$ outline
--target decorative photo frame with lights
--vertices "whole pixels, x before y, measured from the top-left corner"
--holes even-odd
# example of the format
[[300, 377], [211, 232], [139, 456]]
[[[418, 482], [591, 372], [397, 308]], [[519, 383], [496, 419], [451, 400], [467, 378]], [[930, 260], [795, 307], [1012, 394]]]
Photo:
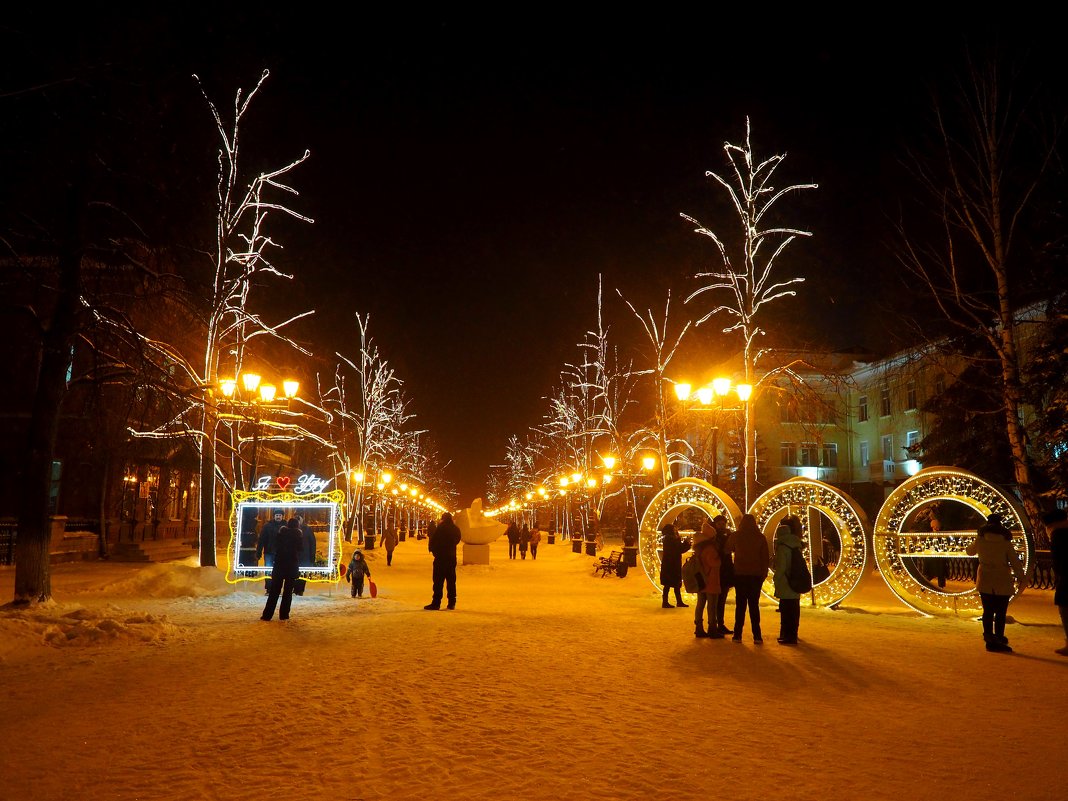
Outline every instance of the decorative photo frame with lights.
[[[775, 530], [786, 515], [796, 514], [803, 523], [806, 560], [813, 572], [814, 589], [801, 599], [802, 605], [836, 607], [855, 589], [874, 563], [894, 596], [924, 616], [953, 614], [972, 617], [982, 613], [981, 600], [972, 580], [956, 584], [932, 578], [946, 573], [919, 567], [939, 560], [968, 559], [966, 547], [977, 535], [977, 528], [990, 514], [1000, 514], [1029, 576], [1035, 561], [1034, 537], [1027, 516], [1017, 500], [1005, 490], [959, 468], [932, 466], [921, 470], [895, 488], [882, 505], [873, 528], [859, 505], [848, 494], [817, 480], [797, 476], [770, 489], [755, 500], [750, 510], [772, 547]], [[712, 517], [725, 513], [735, 529], [741, 511], [723, 492], [698, 479], [684, 478], [671, 484], [652, 499], [640, 524], [639, 556], [647, 576], [659, 593], [659, 529], [665, 522], [673, 522], [687, 508], [695, 508]], [[773, 599], [773, 576], [769, 576], [761, 591]], [[945, 523], [962, 518], [973, 524], [955, 527]]]
[[[792, 513], [802, 521], [804, 554], [813, 574], [813, 589], [800, 599], [803, 606], [837, 606], [858, 586], [869, 565], [869, 552], [866, 533], [870, 528], [866, 514], [850, 496], [821, 481], [802, 477], [794, 477], [768, 490], [755, 500], [750, 511], [756, 519], [758, 527], [768, 539], [770, 552], [774, 559], [774, 533], [783, 520]], [[773, 598], [773, 573], [769, 575], [761, 590], [766, 597]]]
[[687, 477], [678, 480], [659, 492], [650, 502], [643, 515], [639, 529], [639, 559], [649, 580], [659, 589], [660, 551], [660, 528], [667, 523], [673, 523], [685, 509], [698, 509], [712, 519], [721, 513], [728, 518], [730, 528], [735, 529], [742, 514], [736, 502], [720, 489], [701, 479]]
[[[1001, 514], [1003, 524], [1012, 534], [1012, 544], [1024, 563], [1025, 575], [1029, 575], [1034, 564], [1035, 550], [1034, 538], [1026, 515], [1017, 500], [1006, 491], [963, 469], [943, 466], [932, 466], [923, 469], [896, 487], [881, 507], [873, 532], [873, 548], [879, 571], [894, 595], [911, 608], [925, 615], [954, 614], [970, 616], [982, 614], [981, 599], [973, 583], [966, 587], [940, 586], [917, 571], [916, 562], [955, 559], [975, 559], [966, 555], [965, 549], [976, 538], [978, 526], [991, 514]], [[943, 528], [940, 523], [932, 532], [930, 524], [919, 526], [918, 521], [929, 519], [919, 514], [923, 507], [954, 505], [972, 513], [962, 526]]]
[[272, 522], [276, 512], [281, 512], [283, 522], [300, 515], [316, 535], [316, 550], [314, 558], [302, 560], [299, 576], [311, 582], [338, 582], [340, 578], [339, 564], [341, 559], [341, 530], [343, 519], [344, 494], [341, 490], [323, 491], [324, 482], [298, 482], [294, 487], [303, 491], [291, 491], [286, 476], [272, 487], [263, 479], [257, 482], [257, 489], [250, 491], [234, 491], [232, 495], [227, 581], [234, 584], [243, 581], [261, 581], [272, 572], [265, 559], [256, 557], [256, 544], [262, 528]]

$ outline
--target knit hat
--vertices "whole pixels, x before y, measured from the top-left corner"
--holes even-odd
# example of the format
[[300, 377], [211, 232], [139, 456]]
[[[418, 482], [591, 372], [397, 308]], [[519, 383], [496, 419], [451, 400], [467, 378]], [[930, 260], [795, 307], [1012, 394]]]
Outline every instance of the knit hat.
[[694, 534], [694, 545], [707, 540], [715, 538], [716, 531], [709, 521], [706, 520], [699, 531]]

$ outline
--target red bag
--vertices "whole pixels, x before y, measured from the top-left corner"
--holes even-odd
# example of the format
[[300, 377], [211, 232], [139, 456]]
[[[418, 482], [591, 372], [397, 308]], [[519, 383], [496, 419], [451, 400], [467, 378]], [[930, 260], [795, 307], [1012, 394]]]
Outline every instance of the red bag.
[[346, 575], [347, 567], [343, 562], [339, 562], [338, 566], [339, 570], [339, 574], [342, 578]]
[[370, 597], [373, 598], [377, 597], [378, 589], [376, 583], [372, 580], [368, 578], [368, 582]]

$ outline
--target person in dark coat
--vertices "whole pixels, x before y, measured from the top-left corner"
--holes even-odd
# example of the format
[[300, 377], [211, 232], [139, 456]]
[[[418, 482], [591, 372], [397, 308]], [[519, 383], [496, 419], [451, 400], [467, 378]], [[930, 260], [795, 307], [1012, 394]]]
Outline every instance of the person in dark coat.
[[528, 551], [531, 535], [528, 527], [525, 523], [519, 533], [519, 549], [521, 556], [521, 558], [525, 560]]
[[739, 521], [739, 529], [728, 537], [727, 550], [733, 554], [736, 608], [735, 612], [733, 641], [741, 642], [747, 608], [752, 628], [754, 643], [762, 643], [761, 620], [759, 605], [762, 585], [768, 574], [770, 557], [767, 539], [759, 529], [753, 514], [744, 514]]
[[291, 605], [295, 582], [299, 576], [300, 560], [303, 546], [300, 524], [297, 518], [292, 518], [287, 525], [279, 529], [275, 542], [275, 551], [268, 595], [261, 619], [269, 622], [273, 617], [276, 605], [281, 594], [281, 604], [278, 610], [280, 620], [284, 621], [289, 619]]
[[[660, 581], [663, 586], [662, 597], [662, 608], [687, 607], [690, 606], [683, 602], [681, 594], [682, 580], [682, 557], [690, 548], [690, 542], [689, 537], [683, 541], [673, 525], [669, 523], [664, 525], [661, 529], [662, 539], [662, 551], [660, 575]], [[676, 600], [675, 606], [668, 601], [669, 593], [673, 588]]]
[[387, 566], [391, 566], [392, 562], [393, 554], [399, 542], [396, 530], [393, 526], [388, 526], [383, 537], [382, 544], [386, 551], [387, 561]]
[[[733, 533], [728, 527], [729, 519], [721, 514], [712, 519], [712, 526], [715, 531], [714, 542], [720, 558], [719, 563], [720, 574], [719, 579], [720, 592], [717, 597], [717, 605], [716, 616], [718, 623], [718, 629], [721, 634], [733, 634], [734, 630], [726, 626], [724, 617], [728, 591], [734, 584], [734, 566], [730, 551], [726, 547], [729, 535]], [[735, 603], [737, 609], [738, 599], [736, 590], [735, 595]]]
[[[277, 544], [277, 538], [280, 530], [285, 525], [283, 512], [280, 508], [272, 511], [272, 519], [265, 523], [261, 529], [258, 537], [256, 549], [256, 563], [262, 558], [265, 567], [273, 567]], [[265, 581], [265, 594], [270, 592], [271, 581], [268, 577]]]
[[1065, 647], [1054, 650], [1059, 655], [1068, 656], [1068, 514], [1062, 509], [1055, 509], [1045, 515], [1042, 520], [1046, 525], [1049, 539], [1054, 575], [1054, 603], [1058, 608], [1065, 636]]
[[303, 515], [297, 515], [296, 518], [298, 520], [302, 536], [303, 549], [300, 564], [303, 567], [314, 567], [316, 564], [316, 556], [317, 544], [315, 535], [310, 526], [306, 523]]
[[519, 530], [517, 525], [514, 521], [510, 521], [506, 530], [506, 535], [509, 545], [509, 558], [514, 559], [516, 558], [519, 541]]
[[346, 581], [351, 583], [351, 597], [357, 598], [362, 596], [364, 590], [365, 578], [371, 576], [368, 564], [361, 551], [357, 549], [354, 552], [350, 560], [346, 573]]
[[431, 603], [425, 606], [425, 610], [440, 610], [444, 584], [447, 594], [447, 610], [455, 609], [456, 601], [456, 567], [457, 563], [456, 548], [461, 539], [461, 532], [453, 521], [450, 513], [445, 512], [428, 540], [428, 550], [434, 555], [433, 566], [433, 593]]

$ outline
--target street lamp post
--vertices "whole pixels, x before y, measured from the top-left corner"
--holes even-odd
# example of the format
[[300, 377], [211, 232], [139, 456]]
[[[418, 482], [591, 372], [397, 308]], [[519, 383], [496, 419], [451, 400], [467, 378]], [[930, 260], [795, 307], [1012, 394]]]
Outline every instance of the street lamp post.
[[[746, 416], [746, 434], [744, 448], [745, 492], [745, 503], [748, 508], [748, 481], [750, 462], [750, 445], [748, 433], [749, 402], [752, 395], [753, 387], [746, 383], [734, 385], [730, 378], [720, 377], [714, 379], [710, 385], [701, 387], [694, 391], [691, 384], [683, 382], [675, 383], [676, 396], [680, 402], [689, 402], [695, 398], [700, 405], [691, 408], [716, 412], [717, 417], [712, 427], [712, 485], [718, 487], [719, 456], [718, 414], [729, 412], [744, 412]], [[729, 401], [728, 397], [733, 391], [736, 401]]]
[[264, 414], [272, 410], [288, 409], [290, 400], [295, 397], [299, 389], [299, 382], [287, 379], [282, 382], [284, 399], [276, 399], [278, 387], [269, 383], [261, 383], [261, 375], [254, 373], [242, 373], [237, 378], [220, 380], [219, 384], [223, 399], [220, 404], [228, 413], [241, 419], [250, 421], [253, 426], [252, 452], [249, 464], [249, 472], [247, 486], [251, 488], [255, 486], [261, 425], [264, 418]]

